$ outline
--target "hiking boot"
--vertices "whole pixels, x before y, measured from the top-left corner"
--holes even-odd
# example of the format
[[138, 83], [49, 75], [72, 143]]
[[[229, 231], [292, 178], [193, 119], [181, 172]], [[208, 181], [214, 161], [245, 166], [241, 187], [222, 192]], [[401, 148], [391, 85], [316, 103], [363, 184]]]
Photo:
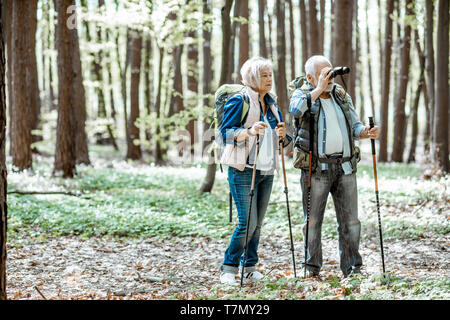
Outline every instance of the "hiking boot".
[[226, 272], [228, 273], [226, 273], [222, 272], [220, 278], [220, 282], [223, 284], [230, 285], [234, 286], [239, 284], [235, 277], [235, 274], [233, 273]]
[[264, 275], [257, 271], [253, 271], [244, 274], [244, 279], [245, 281], [256, 282], [260, 280], [264, 277]]
[[[319, 272], [317, 272], [310, 270], [306, 270], [306, 277], [309, 278], [319, 278]], [[304, 273], [304, 270], [303, 271]]]

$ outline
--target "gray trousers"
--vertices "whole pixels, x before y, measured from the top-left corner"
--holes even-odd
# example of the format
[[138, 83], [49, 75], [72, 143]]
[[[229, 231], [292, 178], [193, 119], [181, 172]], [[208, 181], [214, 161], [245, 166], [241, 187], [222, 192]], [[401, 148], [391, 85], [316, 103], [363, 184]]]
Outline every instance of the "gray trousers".
[[[340, 164], [328, 164], [328, 170], [321, 172], [319, 168], [312, 174], [311, 181], [311, 208], [309, 220], [308, 237], [307, 270], [318, 274], [322, 266], [321, 230], [328, 194], [331, 193], [335, 207], [338, 226], [338, 237], [339, 245], [340, 267], [344, 275], [348, 275], [352, 270], [358, 271], [362, 264], [362, 259], [359, 253], [359, 247], [361, 224], [358, 218], [358, 207], [356, 173], [345, 175], [344, 174]], [[301, 182], [304, 216], [305, 224], [303, 230], [303, 234], [306, 241], [306, 218], [308, 195], [308, 171], [302, 169]]]

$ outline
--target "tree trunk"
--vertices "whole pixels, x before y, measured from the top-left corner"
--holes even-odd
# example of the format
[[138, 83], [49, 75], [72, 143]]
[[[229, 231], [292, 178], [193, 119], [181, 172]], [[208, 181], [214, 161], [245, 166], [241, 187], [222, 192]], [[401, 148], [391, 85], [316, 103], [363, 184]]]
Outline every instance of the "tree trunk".
[[260, 56], [266, 58], [268, 58], [268, 53], [266, 41], [265, 30], [265, 9], [266, 7], [265, 0], [259, 0], [259, 7], [258, 5], [259, 13], [259, 42]]
[[319, 22], [317, 18], [317, 5], [316, 0], [308, 0], [309, 8], [309, 15], [308, 19], [309, 25], [309, 44], [308, 44], [310, 51], [309, 56], [315, 55], [322, 54], [320, 42], [320, 29]]
[[302, 67], [304, 67], [305, 63], [309, 57], [309, 48], [308, 43], [309, 45], [308, 34], [309, 34], [308, 27], [308, 21], [306, 11], [305, 0], [299, 0], [300, 14], [300, 21], [301, 35], [302, 57]]
[[[333, 65], [338, 66], [344, 66], [349, 64], [349, 59], [352, 60], [353, 52], [352, 46], [353, 40], [353, 26], [352, 28], [354, 10], [353, 1], [347, 0], [335, 0], [335, 21], [334, 28], [340, 32], [334, 32], [333, 46], [335, 49], [332, 61]], [[347, 83], [347, 91], [350, 93], [354, 91], [350, 84]], [[336, 78], [336, 82], [343, 84], [337, 76]], [[353, 69], [351, 73], [355, 73]]]
[[283, 119], [286, 119], [287, 111], [287, 103], [288, 99], [287, 96], [286, 69], [286, 45], [285, 20], [285, 5], [284, 0], [277, 0], [275, 3], [276, 16], [277, 20], [277, 68], [275, 73], [277, 98], [277, 103], [280, 108], [282, 113]]
[[[372, 68], [371, 53], [371, 49], [370, 38], [371, 40], [369, 29], [369, 19], [368, 15], [369, 5], [369, 0], [366, 0], [365, 14], [366, 20], [366, 41], [367, 47], [366, 45], [367, 52], [366, 50], [367, 62], [367, 75], [369, 86], [369, 94], [371, 106], [372, 116], [375, 116], [375, 106], [374, 93], [372, 75], [373, 70]], [[364, 69], [362, 69], [364, 75]]]
[[85, 127], [86, 119], [86, 104], [85, 91], [83, 83], [83, 75], [80, 54], [79, 41], [77, 29], [73, 29], [72, 32], [72, 40], [74, 45], [72, 53], [73, 54], [72, 61], [73, 61], [74, 79], [72, 84], [73, 88], [73, 92], [72, 103], [74, 104], [76, 117], [76, 164], [80, 164], [82, 163], [88, 165], [90, 164], [88, 149], [88, 140]]
[[[146, 110], [147, 115], [150, 115], [153, 110], [152, 105], [152, 94], [153, 90], [152, 83], [153, 85], [151, 72], [152, 66], [151, 64], [152, 60], [152, 38], [148, 35], [145, 40], [145, 59], [143, 63], [144, 75], [144, 103]], [[151, 140], [151, 133], [150, 128], [146, 128], [145, 133], [145, 138], [149, 143]]]
[[141, 147], [134, 142], [140, 139], [139, 129], [136, 125], [136, 121], [139, 117], [139, 91], [140, 79], [141, 59], [142, 39], [142, 35], [136, 31], [132, 35], [130, 55], [130, 67], [131, 71], [130, 84], [130, 113], [128, 121], [129, 135], [127, 142], [127, 159], [138, 160], [141, 158]]
[[19, 0], [17, 1], [12, 1], [12, 74], [12, 85], [11, 89], [13, 102], [12, 106], [11, 119], [13, 124], [11, 135], [11, 145], [13, 165], [21, 171], [32, 166], [32, 161], [31, 146], [32, 140], [30, 123], [31, 125], [34, 113], [30, 92], [27, 85], [27, 70], [31, 69], [27, 53], [30, 37], [27, 35], [31, 32], [28, 14], [28, 0]]
[[242, 66], [249, 58], [249, 45], [250, 41], [249, 28], [249, 5], [248, 0], [240, 0], [240, 16], [248, 21], [244, 23], [240, 22], [239, 29], [239, 63], [237, 71], [238, 75], [239, 83], [241, 82], [242, 78], [240, 72]]
[[54, 172], [61, 170], [64, 178], [72, 178], [76, 170], [75, 166], [76, 160], [76, 138], [75, 134], [76, 124], [75, 111], [72, 104], [72, 98], [73, 83], [76, 76], [73, 69], [73, 57], [74, 45], [72, 35], [72, 30], [69, 29], [66, 24], [70, 16], [67, 12], [67, 8], [74, 5], [74, 0], [54, 0], [57, 15], [56, 38], [56, 45], [58, 53], [58, 112]]
[[436, 59], [435, 92], [435, 104], [434, 123], [433, 146], [433, 155], [434, 161], [443, 172], [449, 173], [448, 141], [449, 142], [448, 134], [449, 92], [448, 75], [449, 69], [448, 65], [449, 61], [449, 4], [448, 0], [439, 0], [438, 10], [437, 33], [437, 44], [436, 49], [437, 55]]
[[325, 0], [320, 0], [320, 21], [319, 25], [320, 29], [320, 50], [321, 54], [324, 54], [324, 46], [325, 28]]
[[158, 83], [156, 99], [155, 104], [155, 109], [158, 121], [155, 130], [156, 134], [155, 149], [155, 161], [156, 165], [163, 165], [165, 162], [164, 156], [164, 152], [163, 148], [161, 144], [162, 140], [160, 136], [161, 132], [161, 126], [160, 121], [164, 114], [161, 101], [163, 76], [163, 71], [162, 73], [165, 50], [163, 45], [159, 49], [159, 54], [158, 77]]
[[[29, 68], [27, 68], [27, 90], [29, 93], [30, 105], [32, 112], [30, 115], [30, 129], [31, 131], [39, 129], [41, 105], [40, 95], [36, 57], [36, 40], [37, 18], [37, 0], [32, 0], [27, 2], [28, 5], [27, 10], [27, 15], [29, 23], [29, 33], [25, 35], [28, 36], [27, 55]], [[32, 142], [41, 141], [42, 139], [42, 135], [36, 135], [32, 133]], [[37, 151], [35, 148], [33, 151]]]
[[[391, 157], [394, 162], [403, 162], [403, 156], [405, 145], [405, 138], [406, 116], [405, 109], [407, 90], [409, 74], [410, 56], [411, 32], [411, 26], [407, 23], [404, 28], [404, 35], [401, 43], [400, 72], [396, 81], [398, 86], [397, 89], [395, 102], [394, 123], [394, 133], [393, 131], [394, 138], [393, 149]], [[406, 0], [406, 14], [411, 16], [415, 12], [409, 7], [413, 0]]]
[[[198, 67], [199, 69], [198, 60], [198, 41], [196, 29], [188, 31], [188, 37], [192, 39], [193, 43], [189, 44], [187, 48], [188, 52], [187, 55], [188, 63], [187, 67], [188, 71], [187, 82], [187, 87], [189, 91], [189, 108], [192, 109], [196, 108], [198, 103], [198, 92], [199, 94], [198, 83], [199, 76]], [[190, 150], [192, 154], [194, 152], [195, 136], [195, 122], [193, 118], [187, 123], [187, 129], [189, 133], [190, 139]]]
[[[235, 77], [233, 74], [235, 71], [235, 47], [237, 31], [240, 24], [237, 20], [235, 20], [234, 20], [231, 27], [230, 44], [229, 49], [228, 47], [229, 53], [229, 65], [230, 65], [227, 70], [227, 83], [236, 82], [239, 77], [239, 76]], [[233, 15], [235, 19], [239, 18], [240, 12], [240, 7], [241, 1], [236, 1], [234, 5]]]
[[[228, 74], [230, 47], [231, 24], [230, 17], [230, 13], [233, 2], [233, 0], [225, 0], [225, 3], [221, 10], [222, 28], [222, 49], [221, 74], [219, 84], [219, 86], [226, 83], [226, 79]], [[215, 179], [216, 165], [214, 157], [215, 151], [211, 149], [210, 155], [208, 160], [207, 171], [204, 181], [200, 189], [200, 192], [211, 192], [214, 184]]]
[[[210, 15], [210, 5], [208, 0], [203, 0], [203, 25], [202, 29], [203, 37], [203, 90], [202, 92], [204, 97], [203, 104], [205, 106], [212, 106], [213, 104], [212, 98], [210, 97], [211, 93], [211, 83], [213, 80], [213, 58], [211, 52], [211, 31], [212, 27], [210, 24], [206, 24], [205, 21], [206, 17]], [[203, 137], [210, 126], [210, 122], [204, 122], [204, 130]], [[202, 155], [207, 142], [202, 137]]]
[[4, 12], [5, 1], [0, 2], [0, 84], [0, 300], [7, 300], [6, 269], [7, 252], [6, 248], [7, 240], [7, 174], [5, 149], [6, 141], [6, 94], [5, 96], [6, 88], [5, 76], [6, 72], [6, 56], [4, 38], [4, 32], [5, 14]]
[[412, 119], [411, 142], [410, 149], [407, 162], [409, 163], [415, 161], [418, 131], [418, 110], [420, 95], [423, 89], [425, 78], [424, 80], [425, 74], [425, 56], [420, 46], [419, 39], [417, 28], [414, 33], [415, 37], [415, 41], [414, 41], [419, 59], [420, 69], [420, 73], [418, 86], [416, 91], [414, 100], [412, 108], [412, 113], [411, 117]]
[[294, 79], [295, 77], [296, 72], [295, 67], [295, 59], [296, 61], [295, 52], [295, 41], [294, 24], [293, 7], [292, 0], [288, 0], [289, 12], [289, 24], [290, 54], [290, 79]]
[[389, 110], [389, 103], [390, 81], [391, 64], [392, 44], [392, 33], [393, 21], [391, 18], [396, 0], [387, 2], [385, 28], [385, 34], [383, 50], [383, 76], [380, 83], [381, 89], [381, 99], [382, 103], [380, 107], [380, 127], [379, 161], [384, 162], [388, 161], [388, 139], [389, 117], [388, 118]]
[[426, 73], [427, 91], [429, 100], [429, 104], [430, 116], [428, 119], [428, 126], [431, 128], [430, 143], [433, 139], [434, 116], [435, 106], [435, 86], [433, 85], [435, 80], [435, 57], [433, 41], [433, 35], [434, 25], [433, 21], [434, 7], [433, 0], [425, 0], [426, 15], [425, 18], [425, 37]]

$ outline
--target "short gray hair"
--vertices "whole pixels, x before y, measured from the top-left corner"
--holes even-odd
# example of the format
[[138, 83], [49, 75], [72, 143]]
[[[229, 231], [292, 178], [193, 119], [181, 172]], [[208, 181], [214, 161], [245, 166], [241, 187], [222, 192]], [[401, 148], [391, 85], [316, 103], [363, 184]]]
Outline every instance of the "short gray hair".
[[322, 62], [326, 62], [332, 65], [328, 58], [324, 57], [326, 56], [319, 55], [316, 55], [312, 56], [306, 61], [305, 66], [305, 72], [308, 76], [309, 73], [313, 78], [315, 78], [316, 70], [317, 65]]
[[270, 60], [260, 57], [253, 57], [246, 61], [242, 66], [240, 71], [242, 79], [242, 83], [247, 86], [258, 89], [260, 88], [261, 78], [261, 71], [265, 68], [269, 68], [272, 72], [273, 68], [272, 63]]

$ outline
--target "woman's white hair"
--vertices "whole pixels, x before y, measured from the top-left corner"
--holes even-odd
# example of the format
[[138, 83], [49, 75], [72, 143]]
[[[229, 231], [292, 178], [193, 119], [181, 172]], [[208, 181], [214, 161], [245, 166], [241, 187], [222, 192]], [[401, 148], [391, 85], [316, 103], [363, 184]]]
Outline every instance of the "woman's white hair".
[[315, 79], [316, 70], [317, 66], [318, 65], [325, 62], [331, 65], [331, 63], [327, 57], [320, 55], [315, 55], [313, 56], [312, 56], [306, 61], [305, 66], [305, 71], [306, 75], [310, 75]]
[[247, 86], [256, 89], [260, 89], [261, 77], [261, 71], [266, 68], [269, 68], [272, 73], [272, 69], [273, 71], [272, 63], [270, 60], [260, 57], [253, 57], [246, 61], [242, 66], [240, 71], [242, 79], [242, 83]]

